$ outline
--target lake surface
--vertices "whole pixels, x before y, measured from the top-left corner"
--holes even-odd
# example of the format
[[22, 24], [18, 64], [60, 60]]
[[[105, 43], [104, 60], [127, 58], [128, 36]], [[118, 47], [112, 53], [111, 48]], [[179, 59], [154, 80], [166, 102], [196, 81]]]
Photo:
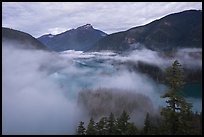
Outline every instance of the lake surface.
[[[70, 66], [55, 72], [50, 75], [53, 80], [58, 83], [65, 92], [63, 93], [71, 100], [77, 100], [78, 94], [81, 90], [85, 89], [108, 88], [114, 88], [132, 90], [136, 92], [140, 92], [150, 97], [156, 106], [166, 106], [165, 101], [159, 97], [164, 94], [166, 90], [166, 86], [160, 83], [154, 81], [145, 75], [143, 74], [135, 73], [127, 71], [125, 68], [118, 67], [115, 63], [114, 54], [95, 54], [97, 53], [91, 54], [87, 54], [81, 55], [81, 52], [80, 55], [73, 56], [71, 57], [72, 63]], [[182, 94], [187, 100], [193, 104], [193, 111], [201, 111], [202, 107], [202, 86], [198, 84], [189, 84], [184, 86]], [[69, 55], [63, 53], [62, 56], [68, 59], [71, 55], [69, 52]]]
[[193, 83], [192, 84], [188, 84], [184, 85], [183, 90], [183, 92], [181, 94], [186, 97], [201, 98], [202, 98], [202, 85], [201, 84]]

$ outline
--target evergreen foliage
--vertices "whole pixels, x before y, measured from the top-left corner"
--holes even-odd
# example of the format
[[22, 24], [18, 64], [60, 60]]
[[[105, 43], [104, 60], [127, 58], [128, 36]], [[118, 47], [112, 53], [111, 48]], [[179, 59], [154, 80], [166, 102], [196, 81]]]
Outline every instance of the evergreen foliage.
[[180, 95], [177, 93], [180, 92], [182, 87], [184, 84], [184, 76], [182, 67], [180, 63], [176, 60], [172, 65], [171, 67], [167, 68], [166, 73], [166, 84], [167, 84], [169, 88], [168, 90], [162, 98], [168, 98], [166, 102], [168, 104], [167, 107], [163, 108], [161, 112], [162, 117], [163, 115], [164, 120], [165, 126], [164, 126], [167, 132], [167, 134], [173, 135], [178, 134], [190, 134], [192, 129], [192, 114], [191, 109], [192, 105], [191, 104], [186, 102], [184, 98]]
[[94, 118], [91, 118], [86, 131], [86, 135], [96, 135], [97, 132], [95, 123], [93, 119]]
[[76, 134], [79, 135], [85, 135], [85, 130], [86, 130], [84, 126], [84, 122], [80, 121], [80, 123], [77, 130]]
[[122, 113], [119, 117], [115, 118], [114, 114], [112, 113], [107, 117], [102, 117], [95, 125], [95, 123], [92, 117], [90, 120], [86, 130], [84, 127], [84, 123], [80, 121], [77, 131], [76, 135], [135, 135], [191, 135], [202, 135], [202, 113], [195, 113], [191, 111], [192, 106], [190, 103], [186, 102], [185, 98], [179, 94], [184, 83], [184, 75], [183, 70], [180, 63], [176, 59], [171, 67], [167, 68], [166, 73], [166, 83], [169, 87], [168, 90], [161, 98], [166, 98], [167, 106], [161, 109], [161, 117], [157, 117], [153, 116], [148, 112], [144, 121], [144, 126], [142, 129], [138, 129], [135, 124], [130, 122], [130, 116], [124, 109]]

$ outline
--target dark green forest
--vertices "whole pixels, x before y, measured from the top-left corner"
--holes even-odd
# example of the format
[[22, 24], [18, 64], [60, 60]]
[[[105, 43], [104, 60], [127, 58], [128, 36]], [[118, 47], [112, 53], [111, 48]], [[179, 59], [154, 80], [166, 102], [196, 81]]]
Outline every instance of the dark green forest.
[[130, 122], [130, 117], [128, 113], [124, 109], [120, 115], [116, 117], [112, 112], [107, 116], [102, 117], [96, 122], [92, 117], [86, 127], [83, 121], [80, 122], [76, 130], [76, 135], [202, 135], [202, 113], [192, 112], [192, 104], [188, 103], [185, 99], [180, 93], [182, 88], [185, 83], [184, 81], [185, 75], [181, 64], [176, 60], [170, 67], [166, 69], [165, 74], [165, 84], [169, 87], [165, 94], [160, 99], [166, 99], [166, 107], [161, 108], [160, 113], [160, 117], [156, 117], [150, 113], [146, 113], [146, 117], [144, 121], [143, 128], [139, 128], [132, 122]]

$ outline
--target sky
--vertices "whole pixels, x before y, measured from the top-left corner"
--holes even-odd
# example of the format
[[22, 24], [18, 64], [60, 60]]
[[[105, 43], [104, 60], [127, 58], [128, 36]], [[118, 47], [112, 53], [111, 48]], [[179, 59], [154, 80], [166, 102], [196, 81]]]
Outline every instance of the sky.
[[26, 32], [37, 38], [45, 34], [58, 34], [67, 30], [73, 29], [86, 24], [91, 24], [95, 28], [103, 31], [108, 34], [116, 32], [123, 31], [127, 30], [133, 27], [144, 25], [150, 22], [165, 16], [169, 14], [191, 9], [202, 10], [202, 2], [2, 2], [2, 27], [7, 27], [25, 32]]

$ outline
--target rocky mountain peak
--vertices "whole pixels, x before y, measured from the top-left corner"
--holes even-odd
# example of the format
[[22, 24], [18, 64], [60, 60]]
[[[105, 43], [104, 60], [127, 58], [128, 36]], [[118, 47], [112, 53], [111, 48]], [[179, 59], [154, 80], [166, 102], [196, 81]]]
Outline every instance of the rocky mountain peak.
[[89, 29], [93, 29], [93, 26], [90, 24], [86, 24], [77, 28], [78, 29], [85, 29], [85, 30]]

